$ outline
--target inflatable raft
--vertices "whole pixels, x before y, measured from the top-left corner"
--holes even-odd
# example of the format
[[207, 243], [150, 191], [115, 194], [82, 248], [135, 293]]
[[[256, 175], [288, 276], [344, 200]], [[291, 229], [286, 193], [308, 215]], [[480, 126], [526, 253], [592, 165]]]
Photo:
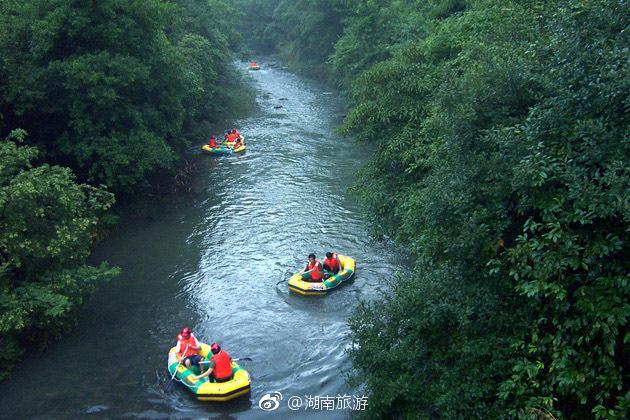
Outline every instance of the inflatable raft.
[[233, 149], [229, 147], [225, 146], [219, 146], [212, 148], [207, 144], [206, 144], [202, 146], [202, 150], [204, 153], [211, 154], [218, 154], [216, 155], [224, 154], [228, 154], [233, 153]]
[[201, 147], [203, 152], [209, 154], [215, 154], [219, 155], [223, 154], [238, 153], [246, 151], [246, 145], [244, 142], [244, 137], [240, 136], [242, 144], [238, 149], [234, 149], [235, 142], [224, 142], [219, 146], [212, 148], [207, 144], [206, 144]]
[[[177, 368], [175, 379], [185, 385], [200, 401], [228, 401], [246, 394], [250, 392], [250, 377], [247, 371], [242, 368], [236, 363], [232, 361], [232, 371], [233, 377], [230, 381], [217, 383], [208, 378], [203, 378], [199, 380], [194, 380], [191, 376], [200, 374], [199, 368], [195, 366], [192, 367], [192, 371], [179, 363], [176, 357], [176, 346], [169, 351], [167, 366], [168, 370], [172, 376]], [[201, 348], [200, 353], [205, 359], [210, 352], [210, 346], [204, 343], [200, 343]]]
[[307, 296], [318, 295], [322, 295], [335, 288], [352, 277], [355, 272], [355, 260], [347, 256], [339, 255], [338, 256], [341, 267], [340, 271], [336, 274], [329, 273], [332, 275], [321, 282], [315, 282], [305, 281], [302, 273], [296, 273], [288, 280], [288, 287], [290, 291]]
[[[222, 145], [228, 146], [229, 147], [233, 147], [233, 146], [235, 143], [235, 141], [229, 141], [225, 140], [227, 141], [223, 141]], [[245, 139], [244, 136], [240, 135], [239, 136], [242, 143], [245, 143]]]

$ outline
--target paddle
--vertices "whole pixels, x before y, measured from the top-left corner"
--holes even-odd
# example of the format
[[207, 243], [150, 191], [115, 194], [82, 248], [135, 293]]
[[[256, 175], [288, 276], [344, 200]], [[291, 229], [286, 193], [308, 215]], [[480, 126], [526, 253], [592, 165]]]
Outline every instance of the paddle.
[[173, 374], [169, 382], [166, 387], [166, 390], [168, 390], [173, 380], [176, 375], [178, 369], [182, 362], [189, 347], [188, 345], [181, 357], [179, 362], [175, 369]]
[[[243, 357], [245, 358], [238, 358], [230, 359], [235, 362], [242, 361], [252, 361], [252, 359], [248, 357]], [[212, 361], [210, 360], [206, 361], [202, 361], [198, 363], [202, 364], [208, 364]]]

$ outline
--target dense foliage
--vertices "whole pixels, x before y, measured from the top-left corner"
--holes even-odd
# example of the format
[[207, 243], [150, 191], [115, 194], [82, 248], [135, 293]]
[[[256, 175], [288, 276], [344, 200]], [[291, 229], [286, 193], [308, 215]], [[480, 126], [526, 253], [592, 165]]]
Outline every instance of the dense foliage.
[[233, 66], [230, 50], [236, 48], [240, 38], [236, 30], [237, 17], [228, 0], [4, 0], [0, 2], [0, 139], [8, 138], [0, 143], [0, 350], [0, 377], [22, 353], [40, 348], [50, 339], [58, 336], [73, 325], [81, 302], [98, 284], [118, 273], [106, 265], [92, 267], [84, 265], [104, 212], [115, 202], [112, 193], [133, 193], [176, 168], [181, 154], [190, 143], [207, 137], [209, 124], [249, 100]]
[[334, 43], [341, 34], [343, 29], [340, 15], [334, 6], [337, 0], [235, 0], [242, 11], [243, 28], [242, 33], [246, 45], [255, 51], [265, 53], [277, 53], [289, 64], [307, 74], [325, 78], [330, 70], [330, 66], [326, 62], [327, 57], [332, 51]]
[[623, 0], [594, 0], [589, 2], [520, 0], [416, 1], [341, 0], [320, 3], [317, 16], [292, 16], [303, 25], [288, 27], [293, 19], [283, 16], [284, 34], [306, 30], [317, 17], [336, 13], [344, 31], [337, 41], [321, 36], [285, 41], [297, 46], [302, 41], [329, 53], [330, 74], [345, 87], [352, 85], [351, 108], [342, 129], [361, 140], [379, 144], [375, 156], [363, 172], [356, 190], [364, 202], [376, 231], [407, 245], [418, 261], [413, 275], [396, 279], [390, 292], [378, 301], [362, 304], [351, 322], [353, 344], [350, 354], [356, 370], [355, 381], [365, 384], [370, 396], [368, 418], [443, 416], [447, 418], [494, 417], [583, 418], [627, 418], [630, 407], [630, 335], [627, 324], [630, 310], [630, 166], [628, 35], [629, 3]]
[[203, 124], [239, 102], [236, 77], [231, 62], [229, 50], [239, 40], [235, 30], [236, 18], [227, 0], [195, 1], [142, 0], [134, 1], [106, 0], [81, 2], [69, 0], [6, 0], [0, 7], [0, 136], [20, 126], [29, 132], [29, 143], [39, 146], [46, 160], [71, 167], [82, 180], [105, 184], [117, 191], [130, 192], [145, 184], [153, 172], [170, 169], [190, 140], [207, 134]]
[[38, 157], [37, 149], [16, 144], [26, 136], [23, 130], [15, 130], [9, 138], [0, 142], [0, 349], [0, 378], [10, 368], [14, 360], [24, 352], [38, 350], [50, 339], [62, 333], [73, 323], [76, 309], [97, 284], [114, 276], [118, 271], [102, 264], [99, 268], [85, 265], [99, 217], [114, 203], [113, 195], [103, 189], [77, 183], [70, 169], [47, 165], [33, 166], [32, 161]]

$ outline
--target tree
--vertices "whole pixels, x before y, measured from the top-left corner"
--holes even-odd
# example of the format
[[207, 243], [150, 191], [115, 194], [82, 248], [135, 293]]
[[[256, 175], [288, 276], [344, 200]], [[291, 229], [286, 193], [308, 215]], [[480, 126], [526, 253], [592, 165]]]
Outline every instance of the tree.
[[44, 164], [36, 167], [31, 164], [38, 154], [36, 148], [16, 145], [25, 138], [24, 130], [14, 130], [8, 138], [0, 143], [0, 340], [2, 349], [2, 373], [4, 374], [22, 352], [22, 345], [29, 344], [44, 345], [48, 339], [56, 337], [71, 326], [77, 309], [98, 284], [116, 275], [119, 271], [104, 264], [98, 267], [85, 266], [85, 259], [89, 255], [94, 232], [99, 218], [114, 202], [113, 196], [104, 189], [76, 183], [74, 175], [66, 168]]

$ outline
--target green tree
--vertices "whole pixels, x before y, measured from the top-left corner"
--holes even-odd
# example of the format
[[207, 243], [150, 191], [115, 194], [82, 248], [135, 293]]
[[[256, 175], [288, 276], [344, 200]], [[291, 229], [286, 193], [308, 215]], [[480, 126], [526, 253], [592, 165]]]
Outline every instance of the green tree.
[[235, 101], [229, 98], [235, 94], [219, 86], [237, 86], [228, 48], [238, 42], [227, 1], [219, 0], [204, 3], [189, 1], [171, 2], [163, 0], [131, 1], [110, 0], [79, 2], [68, 0], [4, 1], [0, 13], [0, 51], [0, 73], [8, 76], [0, 82], [0, 112], [3, 116], [6, 130], [22, 126], [30, 132], [29, 142], [40, 147], [47, 160], [73, 168], [82, 180], [105, 184], [117, 191], [129, 193], [146, 184], [153, 172], [171, 169], [191, 139], [203, 132], [201, 126]]
[[533, 417], [546, 412], [564, 418], [624, 418], [628, 412], [628, 320], [630, 295], [628, 280], [629, 185], [628, 180], [627, 58], [624, 54], [628, 13], [622, 2], [605, 0], [576, 5], [572, 2], [478, 2], [466, 13], [437, 22], [427, 37], [398, 50], [390, 60], [374, 65], [354, 82], [353, 106], [344, 127], [365, 141], [379, 142], [378, 152], [364, 172], [357, 190], [369, 209], [376, 230], [405, 242], [420, 259], [414, 274], [398, 280], [388, 298], [363, 306], [351, 322], [354, 342], [351, 353], [359, 377], [373, 394], [370, 416], [443, 414], [448, 417]]
[[101, 188], [78, 184], [69, 169], [49, 165], [33, 166], [32, 161], [38, 156], [35, 148], [15, 144], [25, 139], [25, 132], [17, 129], [5, 140], [0, 142], [0, 346], [3, 350], [1, 376], [5, 374], [17, 357], [23, 353], [24, 346], [35, 347], [45, 345], [49, 339], [57, 337], [72, 325], [77, 309], [98, 284], [116, 275], [119, 270], [108, 267], [105, 263], [98, 267], [87, 266], [84, 261], [90, 252], [92, 240], [99, 218], [114, 202], [113, 195]]

